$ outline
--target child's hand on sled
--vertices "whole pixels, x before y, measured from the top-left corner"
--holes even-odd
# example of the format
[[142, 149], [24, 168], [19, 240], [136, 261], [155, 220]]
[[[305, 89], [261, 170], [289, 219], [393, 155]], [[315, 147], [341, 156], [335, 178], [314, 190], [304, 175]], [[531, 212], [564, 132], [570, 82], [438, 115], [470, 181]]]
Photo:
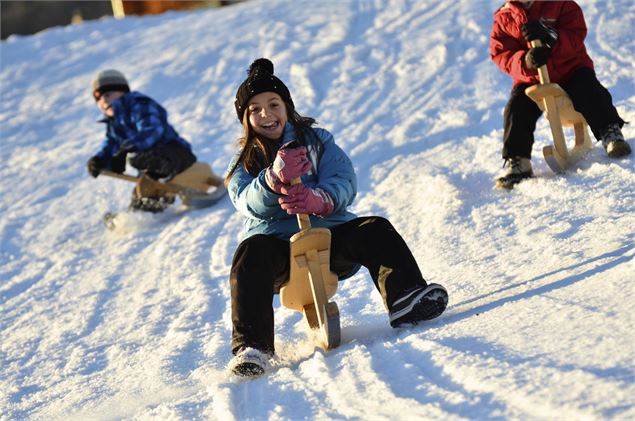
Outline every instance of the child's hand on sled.
[[305, 146], [294, 148], [281, 148], [277, 153], [271, 169], [274, 175], [284, 184], [290, 184], [293, 179], [300, 177], [310, 171], [312, 166], [307, 156], [307, 150]]
[[273, 191], [278, 194], [283, 194], [281, 190], [283, 187], [288, 186], [281, 181], [276, 175], [273, 171], [271, 167], [270, 167], [265, 170], [265, 181], [268, 187]]
[[534, 48], [530, 48], [525, 55], [525, 64], [528, 69], [536, 69], [546, 64], [551, 53], [551, 49], [547, 47], [538, 47]]
[[334, 206], [333, 200], [323, 189], [317, 188], [313, 189], [300, 184], [292, 186], [282, 186], [281, 193], [287, 195], [279, 199], [280, 207], [289, 214], [310, 214], [320, 216], [327, 216], [333, 212]]
[[558, 38], [558, 34], [556, 30], [552, 26], [547, 26], [539, 20], [534, 20], [528, 22], [522, 26], [522, 33], [526, 40], [530, 42], [534, 40], [538, 40], [542, 41], [545, 45], [549, 47], [553, 47], [556, 42]]
[[88, 160], [87, 164], [87, 168], [90, 175], [95, 178], [99, 175], [104, 166], [103, 160], [98, 156], [93, 156]]

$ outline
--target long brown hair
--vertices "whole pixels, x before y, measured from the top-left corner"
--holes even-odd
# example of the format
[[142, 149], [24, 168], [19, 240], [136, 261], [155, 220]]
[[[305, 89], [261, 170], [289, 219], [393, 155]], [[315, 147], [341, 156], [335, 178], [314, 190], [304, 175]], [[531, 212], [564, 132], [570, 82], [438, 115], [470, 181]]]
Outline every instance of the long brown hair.
[[[242, 121], [244, 131], [244, 135], [238, 141], [241, 152], [236, 162], [226, 176], [224, 180], [225, 185], [227, 185], [239, 165], [242, 165], [248, 173], [255, 177], [261, 171], [272, 164], [277, 152], [278, 144], [270, 139], [259, 136], [251, 127], [249, 120], [249, 107], [245, 108]], [[316, 122], [315, 118], [301, 116], [296, 111], [293, 105], [283, 100], [286, 107], [288, 121], [294, 127], [298, 142], [302, 145], [306, 145], [306, 136], [314, 135], [310, 129]]]

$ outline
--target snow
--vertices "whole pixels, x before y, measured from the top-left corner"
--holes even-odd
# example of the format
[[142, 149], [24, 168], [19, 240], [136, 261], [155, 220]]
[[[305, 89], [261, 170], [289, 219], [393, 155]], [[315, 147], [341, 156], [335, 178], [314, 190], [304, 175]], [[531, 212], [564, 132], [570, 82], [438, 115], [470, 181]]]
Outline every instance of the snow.
[[[275, 420], [320, 419], [604, 419], [635, 419], [635, 283], [635, 171], [633, 158], [610, 161], [599, 144], [564, 177], [551, 173], [539, 152], [551, 139], [546, 121], [540, 120], [532, 160], [537, 177], [510, 192], [495, 190], [492, 182], [501, 172], [502, 111], [512, 82], [488, 60], [488, 39], [492, 14], [502, 1], [272, 1], [239, 3], [222, 9], [85, 22], [81, 25], [55, 28], [27, 37], [12, 37], [1, 43], [0, 179], [0, 419]], [[223, 173], [242, 132], [232, 107], [235, 92], [253, 58], [272, 58], [278, 77], [287, 82], [300, 114], [316, 117], [353, 160], [359, 179], [359, 196], [351, 210], [361, 215], [378, 214], [389, 218], [409, 244], [427, 280], [443, 284], [450, 292], [450, 306], [440, 318], [415, 327], [394, 330], [365, 269], [341, 284], [334, 299], [341, 310], [342, 346], [328, 352], [315, 348], [300, 315], [275, 303], [277, 365], [271, 374], [248, 382], [227, 374], [231, 325], [228, 274], [243, 222], [227, 199], [209, 209], [185, 212], [178, 206], [159, 216], [127, 215], [125, 229], [110, 233], [100, 224], [103, 213], [126, 208], [132, 184], [104, 177], [91, 179], [84, 164], [97, 149], [104, 132], [88, 87], [93, 76], [105, 67], [122, 69], [134, 88], [155, 97], [169, 110], [171, 122], [218, 174]], [[635, 122], [635, 44], [632, 37], [635, 3], [629, 0], [585, 0], [582, 4], [589, 29], [587, 47], [624, 120]], [[632, 123], [623, 129], [632, 146], [635, 133]]]

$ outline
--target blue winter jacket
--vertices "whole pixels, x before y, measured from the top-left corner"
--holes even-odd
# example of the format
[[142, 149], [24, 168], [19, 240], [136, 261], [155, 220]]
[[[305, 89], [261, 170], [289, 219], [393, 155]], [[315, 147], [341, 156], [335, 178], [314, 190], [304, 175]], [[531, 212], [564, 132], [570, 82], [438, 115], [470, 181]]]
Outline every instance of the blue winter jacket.
[[[352, 204], [357, 192], [357, 181], [352, 163], [343, 150], [336, 145], [332, 134], [322, 128], [311, 128], [313, 136], [305, 135], [308, 155], [313, 165], [312, 171], [302, 177], [302, 183], [309, 187], [319, 187], [330, 195], [334, 203], [334, 210], [331, 215], [324, 218], [311, 215], [310, 218], [312, 227], [332, 227], [357, 217], [346, 209]], [[244, 238], [259, 234], [268, 234], [283, 239], [288, 239], [299, 230], [297, 216], [288, 214], [279, 206], [278, 199], [282, 196], [269, 189], [265, 180], [265, 168], [255, 177], [248, 173], [241, 163], [232, 176], [228, 185], [229, 196], [236, 209], [246, 216]], [[280, 145], [296, 139], [295, 131], [291, 124], [287, 122]], [[228, 168], [232, 169], [239, 156], [237, 152]]]
[[112, 103], [114, 118], [105, 118], [99, 121], [106, 123], [106, 137], [97, 155], [105, 161], [108, 169], [110, 169], [110, 158], [118, 152], [124, 144], [126, 149], [131, 152], [145, 151], [161, 144], [166, 144], [174, 141], [191, 150], [190, 144], [178, 135], [174, 128], [168, 123], [166, 110], [154, 100], [138, 92], [133, 91], [124, 95]]

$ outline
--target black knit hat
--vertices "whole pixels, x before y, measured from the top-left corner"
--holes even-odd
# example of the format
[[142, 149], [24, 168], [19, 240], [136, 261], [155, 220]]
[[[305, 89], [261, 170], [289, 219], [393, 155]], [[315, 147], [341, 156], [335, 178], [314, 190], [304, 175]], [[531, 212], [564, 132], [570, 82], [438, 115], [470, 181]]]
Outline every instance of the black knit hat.
[[122, 72], [112, 69], [102, 71], [97, 74], [92, 83], [92, 94], [97, 99], [106, 92], [113, 91], [130, 92], [128, 82]]
[[259, 58], [252, 63], [248, 70], [248, 76], [238, 89], [236, 94], [235, 107], [238, 118], [241, 123], [246, 108], [250, 99], [256, 95], [265, 92], [272, 92], [276, 93], [286, 102], [294, 107], [294, 105], [289, 91], [285, 84], [278, 78], [274, 74], [274, 66], [272, 62], [265, 58]]

